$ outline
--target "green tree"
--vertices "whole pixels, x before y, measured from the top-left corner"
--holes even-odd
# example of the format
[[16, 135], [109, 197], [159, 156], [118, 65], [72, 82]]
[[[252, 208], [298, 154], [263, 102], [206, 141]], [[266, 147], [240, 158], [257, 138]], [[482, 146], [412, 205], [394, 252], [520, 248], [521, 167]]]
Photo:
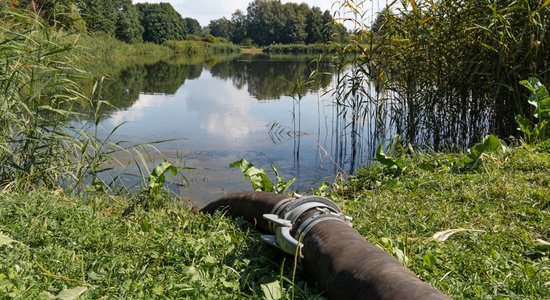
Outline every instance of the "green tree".
[[306, 25], [306, 15], [309, 10], [309, 6], [305, 4], [300, 5], [293, 3], [288, 3], [282, 6], [282, 11], [285, 17], [285, 23], [282, 29], [282, 35], [279, 39], [279, 43], [304, 43], [307, 37], [307, 34], [305, 29]]
[[143, 41], [143, 35], [144, 29], [141, 24], [139, 11], [136, 6], [132, 4], [131, 0], [117, 0], [117, 19], [115, 25], [115, 36], [119, 39], [126, 42], [131, 43], [138, 43]]
[[118, 19], [115, 0], [77, 0], [76, 2], [81, 12], [82, 17], [85, 21], [89, 32], [103, 32], [113, 36], [115, 35], [116, 23]]
[[284, 43], [291, 38], [287, 37], [289, 32], [286, 29], [287, 25], [294, 25], [288, 19], [296, 16], [293, 10], [284, 7], [280, 0], [255, 0], [249, 4], [247, 9], [248, 29], [248, 36], [258, 44], [263, 46], [276, 43]]
[[222, 37], [228, 39], [232, 38], [231, 37], [232, 29], [232, 23], [224, 17], [222, 18], [210, 21], [209, 25], [208, 26], [209, 34], [216, 37]]
[[[323, 41], [331, 41], [334, 37], [346, 36], [345, 27], [337, 25], [329, 11], [322, 12], [318, 7], [311, 8], [306, 4], [287, 3], [282, 4], [280, 0], [255, 0], [248, 5], [245, 25], [246, 23], [246, 36], [251, 39], [256, 43], [263, 46], [276, 43], [311, 43]], [[242, 35], [235, 35], [235, 40], [242, 40]], [[234, 20], [241, 20], [239, 14]]]
[[141, 16], [141, 23], [144, 29], [143, 40], [160, 44], [168, 40], [182, 40], [187, 33], [187, 30], [183, 19], [179, 13], [173, 8], [171, 4], [167, 3], [152, 4], [150, 3], [141, 3], [136, 4]]
[[236, 10], [232, 15], [231, 19], [232, 29], [231, 36], [231, 40], [233, 43], [240, 44], [247, 38], [247, 25], [248, 27], [246, 16], [241, 10]]
[[132, 4], [131, 0], [75, 0], [78, 6], [81, 14], [87, 25], [89, 32], [103, 32], [129, 43], [142, 42], [143, 27], [141, 25], [139, 12], [136, 7]]
[[186, 28], [188, 34], [198, 35], [202, 34], [202, 29], [198, 20], [191, 18], [188, 17], [184, 18], [184, 21]]
[[313, 43], [323, 41], [323, 28], [324, 26], [322, 16], [322, 12], [320, 8], [316, 7], [312, 7], [312, 8], [308, 13], [306, 17], [306, 23], [305, 30], [307, 34], [306, 43]]

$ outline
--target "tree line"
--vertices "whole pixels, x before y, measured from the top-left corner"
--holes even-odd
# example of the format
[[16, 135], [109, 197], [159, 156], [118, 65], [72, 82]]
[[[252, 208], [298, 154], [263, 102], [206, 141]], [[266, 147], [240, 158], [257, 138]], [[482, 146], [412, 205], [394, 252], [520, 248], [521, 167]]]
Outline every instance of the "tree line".
[[36, 12], [52, 26], [60, 29], [94, 33], [104, 33], [126, 42], [131, 43], [147, 42], [162, 43], [168, 40], [183, 40], [187, 34], [202, 34], [202, 29], [198, 21], [192, 18], [184, 18], [168, 3], [161, 3], [157, 4], [143, 3], [133, 4], [131, 0], [11, 0], [9, 5]]
[[306, 43], [327, 42], [339, 35], [345, 35], [345, 29], [335, 23], [329, 11], [322, 12], [318, 7], [310, 7], [306, 4], [287, 3], [283, 5], [280, 0], [255, 0], [249, 4], [246, 14], [239, 10], [234, 12], [230, 20], [223, 18], [211, 21], [204, 29], [197, 20], [189, 17], [183, 17], [168, 3], [139, 3], [133, 4], [131, 0], [12, 0], [2, 2], [1, 7], [8, 5], [34, 11], [43, 17], [50, 25], [59, 29], [108, 34], [128, 43], [151, 42], [161, 44], [168, 40], [186, 40], [208, 35], [226, 39], [238, 44], [254, 44], [262, 46], [277, 43]]
[[306, 4], [288, 3], [282, 4], [280, 0], [255, 0], [249, 4], [245, 13], [237, 9], [232, 15], [230, 20], [223, 18], [212, 20], [207, 27], [207, 31], [214, 36], [222, 37], [238, 44], [254, 44], [262, 46], [273, 44], [306, 44], [339, 40], [346, 35], [346, 29], [336, 22], [328, 10], [323, 12], [319, 7], [310, 7]]

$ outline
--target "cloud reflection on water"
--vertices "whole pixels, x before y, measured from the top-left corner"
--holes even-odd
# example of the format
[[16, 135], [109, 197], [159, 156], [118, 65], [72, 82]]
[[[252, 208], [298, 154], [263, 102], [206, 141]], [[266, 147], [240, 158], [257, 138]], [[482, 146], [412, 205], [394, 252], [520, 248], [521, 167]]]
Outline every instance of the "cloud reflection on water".
[[[245, 89], [238, 90], [228, 81], [223, 82], [210, 76], [206, 76], [200, 80], [190, 80], [177, 91], [175, 95], [168, 96], [163, 94], [148, 94], [140, 93], [139, 98], [129, 108], [112, 113], [108, 121], [110, 125], [115, 126], [124, 122], [136, 123], [148, 122], [147, 117], [152, 115], [152, 111], [161, 107], [168, 111], [163, 117], [163, 122], [170, 123], [169, 128], [178, 128], [187, 139], [193, 140], [198, 139], [202, 141], [206, 139], [223, 139], [225, 143], [236, 143], [265, 128], [266, 121], [251, 113], [252, 106], [256, 100], [251, 98]], [[198, 124], [192, 124], [186, 120], [198, 118]]]
[[[266, 122], [251, 114], [252, 100], [246, 90], [238, 90], [228, 81], [222, 82], [212, 78], [204, 78], [202, 82], [191, 82], [183, 88], [188, 92], [189, 97], [186, 100], [188, 111], [198, 113], [200, 128], [215, 136], [223, 138], [230, 142], [239, 139], [243, 139], [254, 133], [264, 129]], [[207, 88], [215, 85], [216, 89]]]
[[136, 122], [142, 119], [145, 115], [148, 109], [152, 107], [159, 107], [163, 106], [166, 102], [166, 95], [140, 94], [140, 95], [137, 101], [135, 101], [131, 107], [125, 110], [120, 110], [115, 112], [110, 116], [109, 121], [110, 125], [116, 126], [124, 122]]

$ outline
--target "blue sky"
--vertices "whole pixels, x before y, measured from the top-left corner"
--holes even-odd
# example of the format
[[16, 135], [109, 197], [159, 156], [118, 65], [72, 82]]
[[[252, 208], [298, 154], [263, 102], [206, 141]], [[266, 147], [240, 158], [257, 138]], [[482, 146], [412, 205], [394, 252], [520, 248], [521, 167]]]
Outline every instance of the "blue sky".
[[[245, 12], [248, 5], [253, 0], [204, 0], [200, 1], [194, 0], [133, 0], [133, 3], [138, 3], [147, 2], [151, 3], [168, 2], [184, 17], [190, 17], [198, 20], [202, 26], [207, 26], [209, 21], [224, 17], [230, 19], [232, 14], [235, 10], [239, 9]], [[311, 6], [315, 6], [319, 7], [323, 10], [329, 10], [333, 12], [337, 10], [338, 5], [334, 4], [340, 0], [282, 0], [283, 3], [290, 2], [302, 3], [303, 2]], [[379, 10], [380, 2], [385, 4], [386, 0], [367, 0], [365, 3], [365, 7], [376, 11]]]

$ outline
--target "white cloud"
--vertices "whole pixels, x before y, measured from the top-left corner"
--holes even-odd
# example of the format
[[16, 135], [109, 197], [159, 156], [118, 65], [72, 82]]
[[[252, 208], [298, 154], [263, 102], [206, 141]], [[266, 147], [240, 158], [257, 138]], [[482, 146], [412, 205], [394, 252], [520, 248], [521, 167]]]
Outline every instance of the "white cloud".
[[[224, 17], [230, 19], [233, 12], [239, 9], [245, 12], [248, 4], [254, 0], [206, 0], [202, 1], [190, 0], [134, 0], [133, 3], [140, 3], [147, 2], [151, 3], [168, 2], [184, 17], [190, 17], [198, 20], [202, 26], [207, 26], [210, 21], [216, 19]], [[339, 0], [282, 0], [283, 3], [289, 2], [302, 3], [306, 3], [310, 6], [315, 6], [319, 7], [323, 10], [335, 11], [339, 5], [335, 4]], [[379, 10], [381, 3], [385, 4], [387, 0], [373, 0], [372, 2], [367, 0], [363, 7], [369, 10]]]

